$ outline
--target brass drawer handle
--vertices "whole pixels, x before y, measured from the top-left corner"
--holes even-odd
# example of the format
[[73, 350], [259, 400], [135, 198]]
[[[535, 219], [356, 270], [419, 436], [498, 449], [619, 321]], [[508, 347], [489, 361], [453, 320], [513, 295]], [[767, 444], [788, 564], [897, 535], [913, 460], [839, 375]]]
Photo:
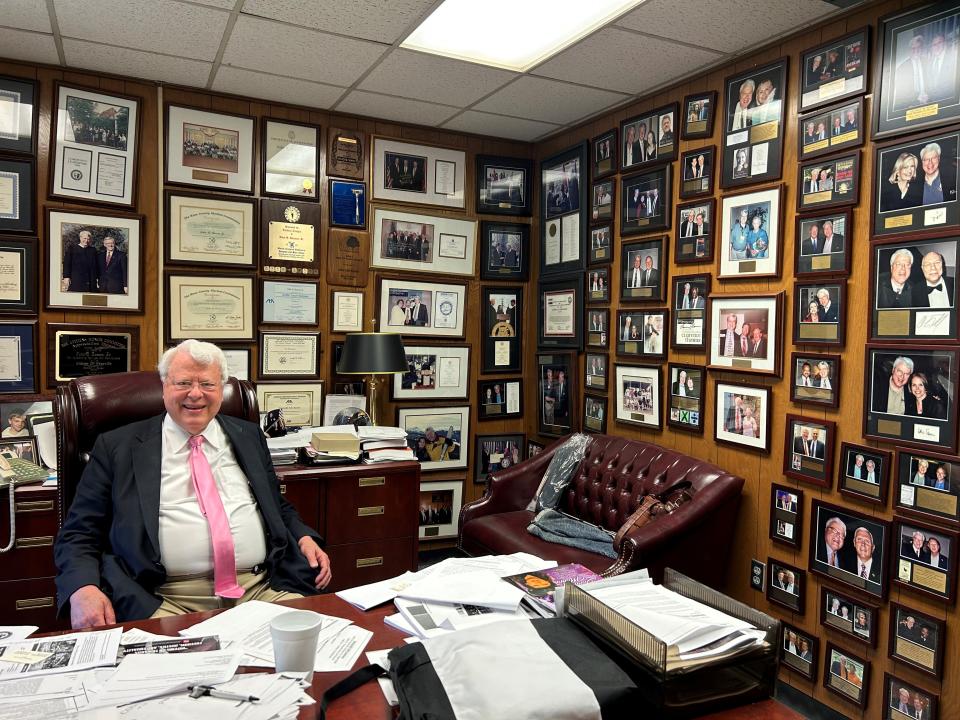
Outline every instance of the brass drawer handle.
[[44, 512], [52, 511], [54, 508], [54, 500], [45, 500], [43, 501], [29, 501], [17, 502], [15, 508], [17, 513]]
[[385, 476], [372, 476], [358, 479], [358, 487], [369, 487], [385, 485], [386, 480]]
[[380, 506], [359, 507], [357, 510], [358, 517], [365, 517], [370, 516], [383, 515], [385, 511], [385, 506], [379, 505]]
[[280, 489], [280, 494], [285, 496], [287, 488], [286, 484], [281, 483], [279, 487]]
[[53, 546], [54, 540], [54, 536], [39, 536], [35, 537], [21, 538], [16, 540], [15, 545], [16, 549], [22, 549]]
[[384, 560], [382, 556], [376, 556], [374, 557], [356, 559], [356, 569], [383, 565]]
[[54, 597], [40, 597], [42, 598], [22, 599], [17, 599], [15, 608], [17, 611], [24, 610], [47, 608], [54, 606]]

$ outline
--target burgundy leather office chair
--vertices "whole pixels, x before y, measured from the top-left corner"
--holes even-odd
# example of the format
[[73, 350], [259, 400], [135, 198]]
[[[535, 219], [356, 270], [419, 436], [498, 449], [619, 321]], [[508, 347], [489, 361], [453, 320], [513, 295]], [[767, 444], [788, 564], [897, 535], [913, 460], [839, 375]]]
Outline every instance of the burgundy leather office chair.
[[[139, 371], [85, 377], [73, 380], [66, 385], [58, 387], [54, 404], [57, 445], [59, 525], [62, 525], [76, 492], [77, 486], [96, 439], [102, 433], [136, 421], [146, 419], [164, 412], [161, 382], [157, 371]], [[221, 413], [259, 423], [259, 414], [256, 393], [251, 383], [230, 377], [224, 389]]]

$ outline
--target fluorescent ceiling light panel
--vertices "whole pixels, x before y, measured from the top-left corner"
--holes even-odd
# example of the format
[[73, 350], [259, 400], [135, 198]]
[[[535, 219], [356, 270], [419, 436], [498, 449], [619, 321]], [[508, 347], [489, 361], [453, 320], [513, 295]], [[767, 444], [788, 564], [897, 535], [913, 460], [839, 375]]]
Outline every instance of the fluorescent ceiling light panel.
[[482, 0], [446, 0], [401, 43], [400, 47], [515, 71], [525, 71], [557, 53], [644, 2], [646, 0]]

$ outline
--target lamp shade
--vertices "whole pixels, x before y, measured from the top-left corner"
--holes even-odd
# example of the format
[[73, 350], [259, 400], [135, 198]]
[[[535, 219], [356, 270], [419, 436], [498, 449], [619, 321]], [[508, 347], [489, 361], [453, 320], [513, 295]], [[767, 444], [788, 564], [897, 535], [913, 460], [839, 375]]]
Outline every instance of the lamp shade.
[[353, 333], [345, 335], [345, 341], [337, 369], [339, 374], [382, 374], [407, 371], [407, 365], [405, 349], [400, 335], [393, 333]]

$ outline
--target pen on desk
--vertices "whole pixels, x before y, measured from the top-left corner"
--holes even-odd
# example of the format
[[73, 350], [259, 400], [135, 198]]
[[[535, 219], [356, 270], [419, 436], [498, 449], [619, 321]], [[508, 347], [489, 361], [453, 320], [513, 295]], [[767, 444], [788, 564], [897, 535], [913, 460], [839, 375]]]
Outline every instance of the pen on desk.
[[192, 697], [197, 698], [205, 695], [216, 698], [231, 700], [236, 700], [242, 702], [255, 702], [260, 701], [258, 697], [250, 695], [245, 695], [217, 689], [215, 687], [203, 685], [195, 685], [189, 687], [190, 693]]

